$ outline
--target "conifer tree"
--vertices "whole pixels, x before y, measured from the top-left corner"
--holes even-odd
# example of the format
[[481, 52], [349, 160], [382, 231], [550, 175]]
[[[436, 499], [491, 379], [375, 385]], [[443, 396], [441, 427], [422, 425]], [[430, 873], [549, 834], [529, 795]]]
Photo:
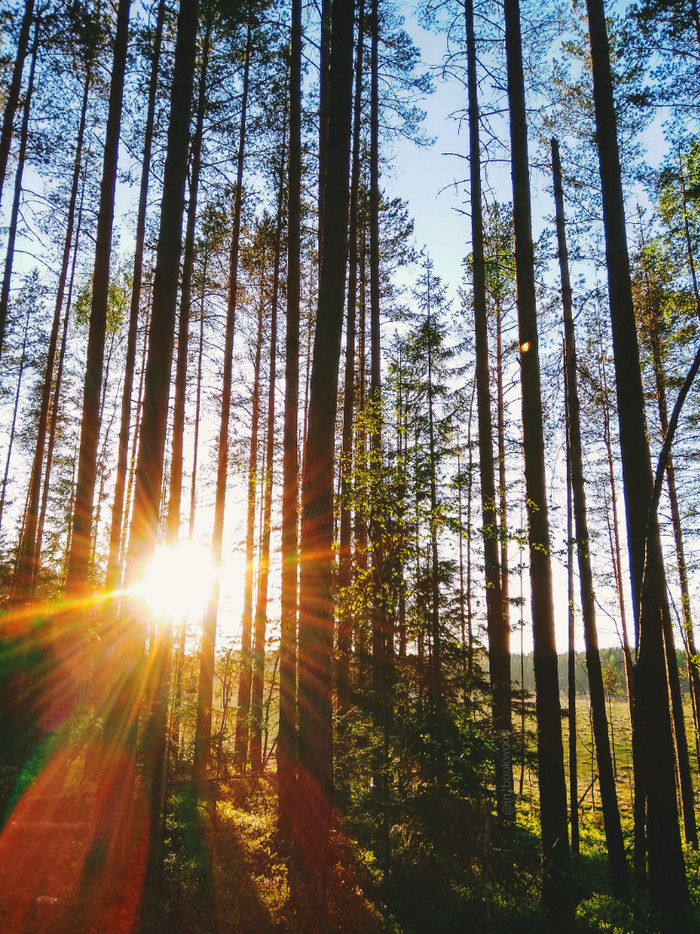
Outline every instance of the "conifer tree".
[[331, 37], [328, 74], [328, 125], [324, 128], [325, 156], [320, 224], [322, 235], [320, 255], [318, 304], [310, 390], [308, 428], [305, 450], [302, 495], [299, 632], [299, 705], [297, 802], [290, 870], [291, 893], [300, 904], [324, 915], [327, 902], [327, 881], [332, 782], [332, 739], [330, 667], [333, 638], [332, 566], [334, 443], [338, 379], [347, 256], [347, 219], [350, 149], [354, 0], [334, 0], [331, 17]]
[[612, 324], [631, 579], [635, 616], [639, 621], [639, 650], [635, 669], [633, 729], [635, 777], [635, 886], [638, 908], [644, 899], [644, 851], [649, 855], [649, 903], [669, 931], [694, 930], [679, 831], [675, 786], [673, 738], [669, 710], [667, 677], [664, 650], [663, 614], [667, 611], [665, 579], [657, 524], [649, 514], [652, 486], [651, 460], [646, 435], [645, 411], [632, 295], [616, 119], [603, 0], [587, 0], [592, 64], [598, 151], [603, 198], [609, 302]]
[[518, 0], [504, 0], [511, 145], [511, 167], [522, 396], [522, 419], [528, 523], [538, 736], [538, 774], [543, 862], [543, 905], [553, 922], [562, 927], [570, 926], [572, 909], [567, 823], [568, 819], [552, 594], [552, 581], [538, 341], [527, 132], [519, 4]]

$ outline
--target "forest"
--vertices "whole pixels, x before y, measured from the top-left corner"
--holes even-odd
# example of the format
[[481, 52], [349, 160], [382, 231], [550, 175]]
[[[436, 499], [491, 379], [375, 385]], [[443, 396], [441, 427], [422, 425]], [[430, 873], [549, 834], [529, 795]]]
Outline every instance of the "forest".
[[696, 808], [700, 786], [700, 660], [693, 631], [700, 601], [699, 461], [700, 419], [700, 5], [694, 0], [425, 0], [406, 7], [393, 0], [0, 0], [0, 930], [13, 934], [267, 934], [437, 934], [514, 932], [676, 934], [700, 931], [700, 859]]

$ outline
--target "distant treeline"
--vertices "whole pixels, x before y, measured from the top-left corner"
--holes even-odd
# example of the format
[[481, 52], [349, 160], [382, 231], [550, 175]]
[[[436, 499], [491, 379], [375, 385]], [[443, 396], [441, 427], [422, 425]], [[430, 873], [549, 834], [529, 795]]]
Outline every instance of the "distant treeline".
[[[627, 694], [622, 647], [604, 648], [600, 650], [602, 668], [606, 693], [609, 689], [614, 696], [625, 698]], [[576, 690], [578, 694], [588, 694], [589, 690], [585, 652], [577, 652], [575, 656]], [[529, 653], [522, 658], [522, 678], [526, 692], [534, 694], [535, 689], [533, 655]], [[568, 692], [568, 653], [560, 653], [558, 658], [559, 687], [562, 692]], [[521, 687], [521, 656], [514, 653], [511, 657], [511, 676], [514, 686]], [[680, 651], [677, 654], [681, 685], [681, 689], [684, 693], [688, 692], [686, 660], [684, 652]]]

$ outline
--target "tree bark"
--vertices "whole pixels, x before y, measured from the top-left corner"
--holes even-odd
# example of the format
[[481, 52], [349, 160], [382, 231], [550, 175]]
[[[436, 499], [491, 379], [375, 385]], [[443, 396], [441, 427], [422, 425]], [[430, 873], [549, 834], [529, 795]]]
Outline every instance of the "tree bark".
[[[353, 116], [352, 151], [348, 239], [349, 250], [343, 411], [339, 548], [339, 572], [338, 585], [341, 593], [352, 584], [352, 513], [349, 500], [352, 492], [354, 411], [355, 407], [355, 373], [358, 252], [358, 204], [361, 158], [360, 150], [361, 144], [362, 91], [364, 34], [364, 0], [359, 0]], [[339, 715], [347, 714], [351, 706], [350, 667], [352, 645], [353, 613], [348, 599], [341, 603], [337, 636], [337, 701]]]
[[13, 132], [13, 124], [18, 105], [24, 62], [27, 55], [31, 25], [34, 15], [34, 0], [26, 1], [19, 34], [11, 81], [6, 94], [2, 126], [0, 133], [0, 203], [2, 198], [2, 194]]
[[[635, 617], [639, 619], [639, 650], [635, 672], [633, 732], [636, 798], [646, 793], [646, 841], [649, 864], [649, 893], [651, 906], [666, 931], [695, 930], [688, 890], [678, 822], [673, 741], [669, 711], [666, 665], [664, 654], [663, 620], [666, 586], [657, 524], [646, 528], [652, 489], [651, 461], [646, 434], [644, 402], [626, 236], [624, 207], [608, 41], [603, 0], [587, 0], [599, 162], [602, 187], [609, 297], [613, 335], [621, 445], [633, 599]], [[636, 807], [637, 838], [640, 842], [642, 810]], [[641, 596], [644, 576], [647, 580], [643, 606]], [[641, 854], [637, 853], [637, 865], [641, 868]]]
[[484, 553], [489, 664], [493, 726], [499, 740], [494, 765], [497, 815], [502, 820], [515, 820], [515, 806], [513, 789], [510, 648], [510, 632], [504, 606], [499, 558], [499, 534], [494, 465], [486, 295], [479, 128], [479, 110], [473, 0], [466, 0], [464, 9], [466, 30], [469, 108], [470, 162], [470, 186], [473, 294], [480, 477], [481, 481], [482, 530]]
[[76, 143], [76, 148], [63, 251], [54, 307], [54, 312], [49, 340], [40, 406], [36, 441], [28, 491], [28, 506], [18, 559], [18, 567], [15, 582], [15, 592], [19, 597], [18, 588], [24, 598], [31, 598], [34, 592], [38, 567], [39, 555], [36, 547], [41, 485], [43, 471], [55, 361], [65, 289], [68, 276], [81, 171], [88, 98], [92, 80], [92, 68], [88, 67], [85, 78]]
[[577, 549], [587, 665], [600, 788], [612, 891], [616, 897], [624, 899], [629, 896], [629, 876], [622, 833], [605, 705], [605, 698], [596, 626], [594, 585], [589, 553], [590, 540], [588, 531], [577, 372], [577, 362], [565, 226], [561, 168], [557, 141], [552, 139], [552, 152], [556, 217], [565, 335], [565, 372], [567, 392], [567, 439], [574, 507], [576, 545]]
[[135, 241], [131, 297], [122, 396], [114, 497], [112, 511], [106, 585], [108, 592], [118, 589], [121, 577], [121, 547], [123, 531], [124, 505], [130, 431], [132, 416], [132, 386], [134, 377], [137, 345], [139, 314], [142, 290], [144, 245], [145, 241], [148, 188], [151, 169], [151, 156], [155, 109], [165, 9], [165, 0], [160, 0], [158, 10], [149, 83], [148, 102], [144, 140]]
[[29, 123], [38, 51], [38, 38], [41, 21], [37, 18], [34, 31], [34, 37], [31, 62], [23, 110], [23, 115], [20, 133], [20, 142], [12, 208], [10, 218], [4, 270], [2, 282], [0, 289], [0, 358], [4, 343], [8, 312], [11, 278], [14, 260], [14, 253], [19, 217], [22, 188], [23, 174], [25, 166]]
[[107, 319], [112, 234], [119, 140], [127, 53], [130, 0], [119, 0], [110, 90], [96, 239], [92, 295], [81, 424], [81, 431], [71, 545], [65, 591], [71, 596], [80, 596], [87, 586], [91, 545], [94, 494], [97, 469], [97, 455], [100, 427], [99, 414], [103, 372], [105, 339]]
[[290, 840], [293, 828], [295, 804], [296, 764], [295, 734], [296, 716], [298, 537], [298, 475], [299, 465], [298, 442], [300, 285], [301, 209], [301, 135], [302, 11], [301, 0], [292, 0], [292, 20], [291, 24], [287, 233], [287, 297], [285, 343], [285, 387], [283, 445], [282, 540], [280, 670], [280, 703], [277, 748], [277, 775], [279, 786], [279, 826], [284, 841]]
[[542, 898], [545, 911], [562, 929], [573, 925], [568, 834], [568, 821], [552, 591], [552, 585], [538, 341], [525, 98], [518, 0], [505, 0], [506, 49], [510, 114], [511, 162], [522, 398], [523, 443], [529, 536], [531, 593], [538, 735], [538, 772], [544, 877]]
[[[159, 523], [178, 283], [176, 272], [179, 267], [182, 244], [182, 228], [190, 135], [189, 131], [197, 41], [198, 0], [180, 0], [170, 105], [170, 114], [153, 290], [153, 297], [147, 360], [145, 371], [140, 441], [136, 466], [132, 523], [126, 565], [126, 581], [129, 586], [138, 578], [154, 551]], [[120, 736], [132, 743], [136, 728], [135, 718], [145, 687], [150, 686], [155, 697], [155, 708], [152, 715], [152, 741], [145, 750], [147, 799], [150, 813], [148, 868], [150, 883], [161, 893], [163, 882], [163, 805], [165, 798], [165, 779], [166, 733], [172, 634], [167, 625], [157, 635], [149, 665], [153, 677], [143, 668], [144, 656], [143, 627], [133, 600], [123, 603], [119, 624], [127, 675], [117, 697], [109, 725], [110, 739]]]
[[[224, 343], [224, 360], [217, 470], [214, 528], [212, 535], [212, 559], [215, 567], [220, 568], [222, 555], [229, 443], [229, 427], [231, 404], [231, 387], [233, 364], [233, 352], [238, 290], [238, 264], [240, 239], [250, 63], [252, 52], [252, 11], [249, 5], [245, 51], [233, 220], [229, 261], [229, 285]], [[218, 618], [219, 582], [216, 575], [209, 597], [202, 638], [193, 773], [194, 780], [201, 783], [206, 777], [210, 760], [211, 728], [216, 631]]]
[[241, 645], [241, 665], [239, 678], [235, 740], [235, 761], [241, 771], [245, 766], [248, 758], [250, 730], [251, 694], [253, 674], [253, 606], [256, 496], [258, 452], [258, 435], [260, 404], [260, 375], [264, 302], [264, 258], [260, 270], [260, 290], [258, 310], [258, 324], [254, 363], [251, 430], [248, 470], [247, 520], [246, 529], [246, 562], [244, 582], [244, 601], [241, 625], [242, 638]]
[[[29, 307], [26, 314], [23, 341], [21, 350], [12, 417], [7, 445], [6, 464], [0, 494], [0, 526], [1, 526], [12, 454], [15, 436], [16, 426], [23, 375], [26, 365], [26, 349], [31, 315]], [[26, 532], [26, 518], [21, 539], [22, 543]], [[21, 573], [18, 568], [15, 572], [16, 579]]]
[[39, 567], [47, 508], [54, 449], [58, 422], [61, 391], [63, 379], [63, 371], [68, 341], [68, 331], [74, 288], [80, 236], [82, 227], [83, 208], [85, 189], [85, 180], [83, 177], [75, 234], [75, 238], [64, 318], [50, 410], [48, 429], [48, 438], [44, 470], [43, 487], [37, 525], [34, 561], [34, 566]]
[[199, 182], [201, 171], [201, 155], [206, 99], [208, 63], [211, 40], [211, 16], [208, 15], [202, 45], [202, 57], [196, 113], [196, 124], [190, 149], [191, 161], [188, 211], [183, 256], [180, 311], [178, 327], [172, 431], [172, 447], [167, 522], [169, 542], [177, 542], [180, 529], [187, 374], [192, 281]]
[[300, 904], [325, 916], [327, 900], [328, 845], [330, 828], [332, 779], [331, 662], [333, 643], [332, 569], [334, 446], [338, 380], [347, 255], [348, 181], [350, 150], [354, 0], [337, 0], [333, 3], [328, 95], [329, 107], [326, 147], [327, 170], [323, 206], [318, 305], [310, 391], [309, 420], [302, 491], [300, 606], [299, 625], [299, 766], [296, 815], [289, 878], [293, 897]]
[[[263, 704], [265, 669], [265, 654], [271, 534], [275, 427], [275, 393], [277, 353], [277, 330], [284, 192], [283, 168], [286, 157], [283, 149], [281, 156], [276, 225], [275, 231], [273, 281], [271, 302], [270, 341], [270, 360], [267, 416], [266, 461], [262, 487], [263, 501], [262, 534], [255, 619], [255, 630], [253, 664], [253, 679], [251, 701], [252, 722], [250, 758], [253, 771], [260, 772], [263, 767], [262, 733], [264, 717]], [[286, 144], [286, 125], [283, 138]]]

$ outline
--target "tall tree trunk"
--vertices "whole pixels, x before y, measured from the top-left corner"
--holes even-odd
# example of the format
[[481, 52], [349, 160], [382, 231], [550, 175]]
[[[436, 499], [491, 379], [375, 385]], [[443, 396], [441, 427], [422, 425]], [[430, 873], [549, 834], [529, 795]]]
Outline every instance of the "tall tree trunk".
[[[221, 567], [228, 460], [234, 337], [237, 305], [238, 275], [243, 186], [250, 64], [252, 52], [252, 10], [249, 4], [244, 63], [236, 179], [232, 232], [229, 259], [229, 283], [224, 350], [223, 382], [221, 400], [221, 413], [218, 452], [214, 528], [212, 535], [212, 560], [216, 568]], [[216, 574], [210, 593], [202, 637], [193, 771], [194, 781], [201, 782], [206, 778], [210, 756], [214, 666], [219, 597], [219, 582]]]
[[279, 726], [277, 745], [277, 775], [279, 786], [279, 826], [284, 841], [291, 839], [295, 806], [296, 764], [295, 736], [296, 716], [298, 538], [298, 474], [299, 466], [298, 443], [300, 285], [301, 211], [301, 135], [302, 9], [301, 0], [292, 0], [290, 71], [287, 236], [287, 297], [285, 343], [285, 388], [283, 442], [283, 475], [281, 557], [282, 561], [281, 583], [280, 690]]
[[[126, 566], [126, 579], [128, 586], [137, 579], [154, 550], [159, 524], [178, 283], [177, 274], [180, 261], [192, 94], [197, 42], [198, 0], [180, 0], [170, 104], [170, 114], [154, 278], [152, 308], [145, 378], [140, 439], [135, 473], [133, 514]], [[154, 699], [149, 746], [145, 750], [147, 799], [150, 815], [148, 866], [149, 881], [156, 892], [163, 892], [163, 814], [166, 786], [166, 733], [172, 634], [167, 626], [157, 633], [149, 663], [151, 675], [144, 668], [144, 648], [143, 629], [136, 606], [128, 599], [123, 605], [119, 624], [127, 672], [110, 717], [108, 735], [125, 737], [132, 743], [136, 728], [135, 716], [144, 690], [150, 682]]]
[[[12, 417], [7, 445], [6, 464], [0, 494], [0, 525], [1, 525], [8, 481], [18, 413], [21, 389], [24, 371], [26, 364], [26, 350], [30, 320], [30, 309], [28, 308], [26, 315], [24, 332], [19, 365]], [[21, 540], [23, 542], [26, 531], [26, 518], [24, 527]], [[18, 568], [15, 572], [15, 579], [21, 573]], [[25, 510], [25, 517], [28, 510]]]
[[[614, 463], [610, 425], [611, 417], [608, 392], [607, 376], [605, 364], [601, 361], [600, 370], [602, 393], [603, 438], [606, 450], [606, 458], [610, 499], [610, 515], [606, 512], [614, 576], [620, 616], [627, 694], [630, 712], [630, 725], [633, 719], [633, 687], [634, 673], [632, 652], [629, 640], [622, 573], [622, 563]], [[635, 654], [638, 647], [638, 629], [635, 621]]]
[[111, 248], [118, 151], [127, 53], [130, 0], [119, 0], [114, 48], [97, 227], [92, 288], [92, 294], [81, 424], [81, 432], [71, 546], [66, 585], [67, 594], [78, 596], [87, 587], [93, 512], [93, 502], [97, 468], [97, 455], [100, 427], [99, 416], [107, 319]]
[[204, 346], [205, 300], [207, 280], [208, 252], [205, 245], [202, 267], [202, 285], [200, 299], [199, 339], [194, 421], [193, 444], [189, 516], [189, 539], [193, 538], [195, 521], [199, 447], [199, 430], [201, 414], [201, 404]]
[[332, 568], [334, 445], [338, 379], [347, 256], [347, 219], [349, 186], [354, 0], [336, 0], [333, 4], [328, 94], [329, 110], [326, 144], [327, 168], [323, 206], [318, 305], [310, 392], [309, 419], [302, 490], [299, 639], [299, 765], [296, 814], [290, 868], [290, 887], [295, 901], [325, 916], [332, 785], [331, 660], [333, 644]]
[[[603, 0], [587, 0], [598, 150], [602, 188], [609, 295], [615, 359], [619, 419], [633, 598], [635, 617], [639, 619], [639, 651], [635, 670], [633, 736], [635, 767], [635, 798], [646, 795], [646, 842], [649, 864], [649, 893], [652, 910], [659, 915], [664, 931], [694, 930], [678, 822], [676, 795], [673, 738], [669, 713], [666, 665], [664, 654], [663, 619], [666, 591], [662, 556], [657, 524], [652, 537], [648, 538], [647, 520], [652, 488], [651, 460], [646, 435], [644, 402], [632, 294], [608, 40]], [[642, 806], [636, 807], [637, 841], [641, 841]], [[648, 579], [643, 607], [641, 598], [644, 576]], [[642, 868], [642, 854], [637, 852], [637, 867]]]
[[508, 498], [505, 443], [505, 412], [503, 374], [504, 360], [502, 334], [502, 320], [503, 316], [500, 300], [496, 307], [496, 374], [497, 396], [497, 442], [499, 474], [498, 489], [499, 505], [498, 510], [499, 518], [501, 593], [504, 620], [504, 624], [510, 631], [509, 567], [508, 548], [507, 506]]
[[[690, 686], [690, 694], [696, 723], [700, 722], [700, 676], [691, 609], [687, 564], [685, 554], [680, 508], [676, 483], [675, 468], [670, 455], [665, 473], [670, 506], [681, 597], [682, 626]], [[655, 366], [656, 386], [661, 427], [664, 437], [668, 431], [668, 416], [664, 377], [662, 371]]]
[[384, 884], [388, 884], [390, 855], [389, 832], [389, 798], [390, 794], [389, 737], [391, 715], [390, 694], [391, 660], [393, 653], [393, 639], [384, 591], [384, 544], [380, 512], [384, 501], [381, 444], [383, 421], [381, 383], [380, 257], [379, 226], [380, 193], [379, 188], [379, 54], [380, 31], [379, 0], [371, 0], [370, 96], [369, 211], [370, 237], [370, 305], [372, 422], [371, 439], [371, 466], [375, 474], [370, 505], [370, 528], [372, 548], [372, 625], [373, 685], [379, 724], [382, 730], [383, 742], [378, 746], [375, 767], [375, 788], [382, 812], [382, 867]]
[[[363, 55], [365, 26], [364, 21], [364, 0], [359, 0], [353, 117], [352, 154], [348, 240], [349, 250], [343, 411], [339, 548], [339, 576], [338, 585], [341, 592], [349, 588], [352, 582], [352, 514], [349, 500], [352, 488], [353, 458], [352, 446], [355, 400], [355, 368], [358, 250], [358, 200], [360, 179]], [[350, 661], [352, 644], [353, 614], [349, 599], [344, 599], [340, 608], [337, 639], [337, 700], [339, 714], [346, 714], [351, 706], [350, 681]]]
[[466, 0], [464, 8], [466, 31], [469, 109], [472, 260], [479, 454], [488, 637], [493, 727], [499, 738], [495, 761], [496, 809], [500, 820], [513, 820], [516, 814], [513, 789], [510, 648], [510, 634], [501, 587], [502, 579], [499, 563], [499, 542], [492, 428], [483, 226], [476, 49], [473, 0]]
[[[677, 754], [677, 761], [685, 836], [686, 842], [696, 849], [698, 845], [697, 827], [695, 817], [693, 788], [678, 665], [670, 609], [666, 591], [662, 613], [664, 636], [664, 644], [671, 701], [671, 709]], [[647, 326], [661, 427], [664, 437], [668, 436], [669, 423], [666, 403], [665, 378], [661, 356], [660, 336], [657, 325], [659, 310], [654, 307], [646, 309]], [[677, 499], [675, 495], [675, 476], [672, 457], [669, 452], [666, 473], [677, 554], [680, 532]], [[687, 577], [685, 581], [685, 595], [683, 591], [684, 574], [681, 574], [681, 595], [688, 598]], [[681, 568], [684, 568], [682, 535], [680, 539]], [[683, 611], [689, 619], [689, 602], [685, 602]], [[692, 642], [692, 618], [688, 628]], [[692, 700], [692, 676], [689, 670]], [[644, 236], [642, 231], [641, 240], [644, 249]]]
[[27, 55], [31, 25], [34, 15], [34, 0], [26, 0], [17, 45], [11, 80], [6, 94], [2, 125], [0, 132], [0, 202], [1, 202], [8, 160], [13, 132], [13, 125], [19, 99], [24, 62]]
[[48, 427], [48, 435], [40, 510], [38, 516], [35, 549], [33, 560], [34, 566], [39, 568], [47, 509], [54, 449], [60, 410], [60, 400], [63, 378], [63, 371], [68, 342], [68, 330], [74, 289], [82, 223], [85, 188], [85, 177], [83, 176], [73, 249], [73, 253], [60, 346], [53, 389]]
[[190, 149], [191, 162], [187, 221], [183, 255], [180, 310], [178, 327], [172, 431], [172, 449], [167, 520], [168, 540], [173, 543], [177, 542], [180, 530], [186, 395], [192, 280], [195, 249], [195, 238], [204, 118], [205, 114], [208, 64], [211, 40], [211, 15], [207, 15], [202, 47], [202, 59], [200, 71], [198, 98], [196, 110], [196, 124]]
[[474, 473], [472, 431], [474, 400], [477, 385], [474, 383], [469, 403], [467, 427], [467, 448], [468, 452], [467, 479], [467, 545], [466, 568], [467, 603], [467, 626], [468, 636], [467, 659], [467, 668], [468, 696], [471, 691], [471, 681], [474, 665], [474, 645], [472, 583], [473, 575], [472, 548], [472, 501]]
[[[367, 501], [368, 497], [367, 482], [367, 443], [366, 418], [361, 418], [356, 431], [354, 454], [356, 481], [354, 524], [355, 554], [355, 571], [360, 579], [365, 579], [368, 566], [368, 526]], [[366, 272], [366, 228], [364, 215], [360, 220], [358, 239], [359, 252], [358, 256], [359, 286], [358, 292], [359, 308], [357, 327], [358, 350], [356, 367], [357, 379], [357, 413], [365, 416], [367, 403], [366, 380], [367, 369], [366, 360], [367, 277]], [[363, 620], [359, 618], [355, 627], [355, 650], [357, 669], [357, 681], [360, 686], [366, 686], [369, 668], [368, 633]]]
[[262, 330], [264, 306], [263, 293], [263, 271], [261, 267], [260, 294], [258, 312], [258, 328], [255, 349], [250, 449], [249, 453], [246, 540], [246, 564], [244, 582], [244, 600], [241, 627], [242, 634], [241, 653], [241, 666], [239, 678], [235, 740], [235, 760], [239, 768], [243, 769], [248, 758], [250, 727], [250, 712], [253, 665], [252, 651], [253, 645], [253, 598], [254, 576], [255, 523], [260, 397], [259, 381], [262, 345]]
[[120, 561], [124, 519], [124, 505], [130, 432], [132, 417], [132, 396], [137, 347], [139, 313], [142, 293], [143, 265], [149, 178], [151, 171], [151, 155], [165, 8], [165, 0], [160, 0], [158, 8], [149, 83], [148, 101], [141, 172], [130, 307], [121, 408], [120, 427], [116, 467], [115, 490], [112, 511], [106, 583], [108, 592], [118, 589], [122, 570]]
[[24, 531], [21, 544], [16, 582], [24, 597], [31, 597], [35, 586], [39, 557], [36, 546], [41, 486], [56, 354], [65, 289], [68, 275], [80, 181], [88, 98], [92, 80], [92, 68], [88, 67], [85, 78], [76, 144], [73, 175], [66, 224], [66, 231], [58, 282], [41, 396], [37, 434], [28, 492], [28, 506]]
[[16, 237], [19, 220], [23, 175], [25, 166], [30, 114], [38, 52], [38, 39], [41, 19], [37, 18], [34, 31], [34, 37], [31, 62], [23, 110], [23, 115], [20, 133], [20, 142], [13, 201], [10, 217], [4, 269], [2, 283], [0, 287], [0, 357], [2, 353], [5, 336], [9, 303], [11, 276], [13, 268]]
[[572, 926], [572, 913], [566, 784], [565, 780], [552, 591], [552, 584], [538, 344], [527, 134], [519, 7], [519, 0], [505, 0], [506, 49], [510, 114], [511, 162], [522, 398], [523, 443], [530, 551], [530, 570], [538, 735], [538, 772], [544, 877], [543, 882], [543, 908], [560, 928]]
[[258, 586], [255, 616], [255, 629], [253, 663], [253, 678], [251, 698], [252, 725], [250, 747], [251, 768], [256, 772], [261, 772], [263, 765], [262, 734], [263, 724], [263, 704], [265, 665], [265, 653], [271, 534], [275, 425], [275, 394], [277, 351], [277, 325], [284, 195], [284, 164], [287, 156], [283, 151], [281, 160], [275, 237], [273, 283], [271, 302], [270, 341], [270, 362], [267, 416], [266, 461], [263, 479], [262, 500], [263, 514]]
[[[694, 808], [694, 797], [679, 673], [670, 612], [663, 612], [664, 641], [671, 699], [674, 734], [676, 741], [685, 839], [693, 848], [697, 848], [698, 842]], [[666, 469], [666, 478], [680, 581], [684, 634], [690, 648], [688, 677], [690, 682], [691, 703], [694, 703], [695, 692], [699, 685], [687, 575], [673, 460], [669, 453]], [[660, 423], [663, 437], [667, 437], [669, 424], [666, 395], [666, 380], [661, 357], [660, 337], [653, 323], [649, 328], [650, 345]]]
[[[576, 673], [575, 626], [574, 577], [573, 555], [574, 547], [570, 441], [567, 433], [567, 469], [566, 473], [567, 511], [567, 588], [568, 644], [568, 718], [570, 826], [571, 852], [573, 857], [579, 857], [580, 851], [579, 805], [578, 798], [578, 763], [577, 746], [578, 740], [577, 721]], [[568, 430], [570, 406], [568, 383], [565, 379], [565, 405]], [[567, 364], [566, 357], [566, 348], [564, 348], [565, 369]]]
[[598, 642], [595, 612], [595, 596], [590, 558], [590, 541], [588, 532], [577, 373], [577, 363], [565, 224], [561, 168], [557, 141], [552, 139], [552, 152], [558, 245], [565, 333], [565, 372], [567, 392], [567, 432], [568, 454], [574, 503], [575, 537], [577, 547], [587, 666], [600, 789], [612, 891], [619, 898], [627, 898], [629, 894], [629, 877], [621, 826], [605, 705], [605, 698]]
[[439, 573], [438, 524], [437, 480], [437, 449], [434, 408], [432, 304], [431, 287], [431, 275], [432, 265], [429, 259], [426, 264], [427, 346], [426, 350], [427, 374], [428, 428], [428, 446], [430, 514], [429, 526], [430, 542], [430, 590], [428, 612], [431, 642], [431, 688], [434, 723], [433, 728], [436, 750], [441, 758], [441, 730], [444, 720], [445, 693], [444, 686], [441, 637]]

